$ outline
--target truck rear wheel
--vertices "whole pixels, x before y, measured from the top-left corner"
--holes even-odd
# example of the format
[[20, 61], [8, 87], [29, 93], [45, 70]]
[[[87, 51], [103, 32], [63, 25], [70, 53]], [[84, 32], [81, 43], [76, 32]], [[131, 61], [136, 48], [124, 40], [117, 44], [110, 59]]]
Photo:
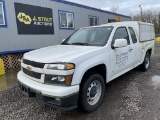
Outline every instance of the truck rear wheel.
[[101, 105], [104, 98], [105, 92], [105, 84], [104, 80], [102, 76], [98, 74], [91, 74], [87, 79], [83, 80], [82, 84], [81, 85], [80, 95], [79, 102], [79, 106], [82, 110], [87, 112], [91, 112], [95, 110]]
[[140, 65], [140, 69], [143, 71], [147, 71], [149, 69], [150, 65], [150, 54], [151, 53], [147, 52], [144, 59], [143, 63]]

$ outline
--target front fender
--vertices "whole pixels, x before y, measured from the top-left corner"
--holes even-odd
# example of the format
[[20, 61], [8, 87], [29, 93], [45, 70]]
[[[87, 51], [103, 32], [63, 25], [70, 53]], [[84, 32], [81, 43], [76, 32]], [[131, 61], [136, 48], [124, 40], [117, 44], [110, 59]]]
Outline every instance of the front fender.
[[72, 81], [72, 85], [80, 84], [84, 74], [85, 74], [86, 71], [93, 67], [101, 64], [105, 64], [107, 67], [107, 63], [108, 61], [108, 64], [110, 59], [107, 60], [106, 57], [108, 56], [105, 54], [100, 54], [95, 56], [94, 56], [84, 61], [77, 65], [76, 66], [76, 67], [73, 77]]

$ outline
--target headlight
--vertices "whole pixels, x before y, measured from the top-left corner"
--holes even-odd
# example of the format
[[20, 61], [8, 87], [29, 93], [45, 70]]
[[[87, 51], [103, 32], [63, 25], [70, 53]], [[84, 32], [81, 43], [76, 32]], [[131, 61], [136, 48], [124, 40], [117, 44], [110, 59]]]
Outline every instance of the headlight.
[[70, 85], [72, 81], [72, 75], [62, 76], [49, 75], [45, 75], [45, 83], [52, 84], [57, 84], [66, 85]]
[[48, 64], [48, 65], [47, 69], [58, 70], [70, 70], [75, 68], [75, 65], [73, 64]]

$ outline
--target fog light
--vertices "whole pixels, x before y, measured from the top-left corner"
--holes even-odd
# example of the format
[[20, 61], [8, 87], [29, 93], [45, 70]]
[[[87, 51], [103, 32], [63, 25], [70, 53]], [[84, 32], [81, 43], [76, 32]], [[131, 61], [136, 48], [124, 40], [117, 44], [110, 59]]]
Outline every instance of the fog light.
[[70, 85], [72, 81], [72, 75], [62, 76], [49, 75], [45, 75], [45, 83], [54, 84], [59, 84], [66, 85]]

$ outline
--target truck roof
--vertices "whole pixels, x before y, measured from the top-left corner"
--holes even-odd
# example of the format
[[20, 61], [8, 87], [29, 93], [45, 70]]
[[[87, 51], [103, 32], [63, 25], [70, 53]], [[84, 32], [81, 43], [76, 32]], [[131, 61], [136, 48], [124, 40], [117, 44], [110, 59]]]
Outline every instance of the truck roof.
[[116, 22], [105, 24], [100, 25], [100, 26], [113, 25], [111, 26], [120, 25], [124, 25], [124, 24], [128, 26], [133, 25], [133, 26], [139, 24], [152, 25], [153, 27], [153, 24], [139, 21], [124, 21], [120, 22]]
[[145, 25], [149, 25], [154, 26], [154, 24], [144, 22], [138, 21], [124, 21], [120, 22], [116, 22], [104, 24], [96, 26], [92, 26], [80, 28], [82, 29], [96, 27], [102, 27], [111, 26], [115, 26], [119, 25], [117, 26], [122, 25], [123, 27], [123, 25], [135, 28], [139, 28], [139, 24], [143, 25], [141, 24]]
[[108, 26], [119, 27], [124, 26], [131, 27], [133, 28], [137, 36], [140, 40], [140, 41], [153, 40], [155, 38], [154, 25], [150, 23], [148, 23], [137, 21], [124, 21], [122, 22], [116, 22], [112, 23], [104, 24], [98, 26], [94, 26], [81, 28], [82, 29], [89, 28], [104, 27], [108, 27], [106, 26], [110, 27]]

